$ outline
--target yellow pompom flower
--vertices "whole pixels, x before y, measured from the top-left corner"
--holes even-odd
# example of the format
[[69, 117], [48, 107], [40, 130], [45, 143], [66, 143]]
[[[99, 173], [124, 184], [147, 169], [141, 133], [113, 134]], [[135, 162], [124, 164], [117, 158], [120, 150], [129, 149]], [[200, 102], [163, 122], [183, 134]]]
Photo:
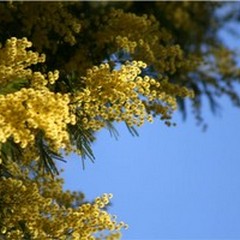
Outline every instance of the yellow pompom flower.
[[76, 109], [82, 117], [82, 121], [86, 129], [98, 130], [105, 126], [105, 121], [124, 121], [130, 126], [136, 125], [141, 126], [145, 120], [152, 122], [153, 120], [153, 115], [161, 115], [162, 119], [168, 119], [172, 111], [176, 109], [177, 105], [176, 100], [176, 96], [189, 96], [193, 93], [186, 89], [170, 83], [165, 79], [160, 83], [148, 76], [142, 77], [140, 75], [143, 68], [146, 68], [146, 64], [141, 61], [134, 61], [132, 62], [128, 62], [118, 70], [111, 70], [109, 64], [101, 64], [99, 67], [95, 66], [91, 69], [88, 69], [85, 77], [82, 77], [86, 86], [84, 90], [76, 93], [75, 98], [77, 105]]

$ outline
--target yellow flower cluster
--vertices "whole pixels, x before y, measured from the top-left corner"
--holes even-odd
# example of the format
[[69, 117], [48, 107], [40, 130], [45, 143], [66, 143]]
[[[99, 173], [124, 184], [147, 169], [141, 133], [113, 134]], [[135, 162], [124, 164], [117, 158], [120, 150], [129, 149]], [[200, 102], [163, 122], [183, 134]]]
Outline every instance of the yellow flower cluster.
[[[86, 76], [82, 78], [86, 86], [84, 90], [76, 94], [75, 99], [78, 103], [77, 106], [77, 110], [82, 117], [82, 121], [86, 129], [98, 130], [104, 126], [106, 121], [125, 121], [130, 126], [136, 125], [141, 126], [145, 120], [153, 121], [151, 111], [158, 115], [162, 115], [162, 119], [169, 118], [169, 114], [177, 108], [176, 99], [176, 95], [184, 96], [191, 95], [191, 92], [184, 88], [179, 87], [172, 84], [168, 83], [167, 79], [163, 79], [161, 83], [147, 76], [143, 77], [140, 76], [142, 68], [146, 68], [146, 64], [140, 61], [134, 61], [132, 62], [128, 62], [118, 70], [111, 70], [109, 64], [101, 64], [99, 67], [95, 66], [91, 69], [88, 69]], [[149, 112], [148, 104], [152, 105], [154, 102], [158, 108], [152, 109]]]
[[183, 53], [179, 45], [174, 45], [171, 34], [164, 29], [155, 18], [154, 16], [150, 15], [137, 16], [136, 14], [130, 13], [126, 13], [122, 10], [118, 10], [112, 9], [109, 14], [105, 17], [105, 21], [100, 28], [100, 30], [97, 34], [98, 44], [100, 48], [108, 44], [109, 48], [112, 48], [112, 52], [119, 50], [124, 50], [130, 53], [135, 60], [140, 60], [145, 62], [149, 65], [152, 64], [155, 68], [155, 69], [161, 73], [174, 73], [184, 62]]
[[[112, 194], [105, 194], [101, 197], [96, 198], [92, 204], [88, 203], [82, 203], [82, 200], [75, 194], [69, 191], [65, 192], [62, 189], [62, 179], [52, 179], [49, 175], [42, 175], [32, 179], [27, 176], [28, 171], [23, 172], [20, 168], [15, 165], [15, 167], [11, 166], [11, 170], [15, 169], [15, 174], [21, 172], [18, 179], [1, 177], [0, 192], [0, 238], [9, 239], [26, 239], [26, 238], [47, 240], [52, 239], [57, 239], [61, 240], [70, 239], [83, 240], [98, 239], [98, 236], [103, 236], [102, 233], [109, 231], [108, 235], [100, 239], [119, 239], [121, 228], [128, 227], [122, 222], [117, 223], [114, 216], [112, 216], [102, 209], [109, 203]], [[80, 201], [79, 206], [72, 207], [76, 201]]]
[[15, 82], [20, 80], [30, 86], [29, 88], [21, 88], [20, 90], [0, 96], [0, 142], [5, 142], [9, 137], [13, 137], [14, 143], [19, 143], [22, 148], [24, 148], [31, 143], [33, 143], [36, 135], [39, 131], [43, 131], [45, 138], [53, 149], [56, 151], [69, 145], [69, 137], [66, 129], [68, 124], [75, 124], [75, 116], [70, 114], [69, 105], [70, 100], [68, 94], [63, 94], [51, 92], [47, 87], [47, 84], [52, 84], [58, 79], [59, 73], [58, 71], [50, 72], [43, 74], [39, 72], [33, 72], [29, 67], [33, 64], [44, 62], [46, 56], [30, 51], [25, 50], [32, 45], [26, 38], [20, 39], [13, 38], [8, 39], [4, 47], [0, 49], [0, 90], [6, 88]]
[[[9, 25], [13, 22], [17, 22], [24, 36], [31, 36], [31, 40], [34, 44], [37, 50], [41, 52], [45, 48], [50, 49], [54, 53], [57, 49], [57, 45], [55, 39], [56, 35], [59, 41], [63, 41], [73, 46], [76, 42], [76, 34], [80, 33], [81, 26], [80, 21], [75, 17], [71, 13], [68, 8], [72, 4], [65, 2], [50, 2], [46, 4], [42, 2], [26, 3], [13, 2], [10, 4], [0, 4], [0, 21], [4, 23], [7, 22]], [[19, 31], [16, 28], [15, 31]]]
[[[125, 47], [126, 50], [129, 50], [129, 47], [132, 48], [138, 43], [133, 40], [138, 40], [144, 37], [149, 41], [157, 41], [154, 38], [157, 32], [159, 27], [159, 23], [155, 19], [153, 16], [148, 17], [147, 15], [139, 16], [133, 13], [126, 13], [120, 9], [112, 9], [104, 18], [100, 30], [97, 34], [97, 38], [99, 39], [99, 45], [102, 44], [117, 41], [117, 43], [122, 43]], [[168, 38], [171, 36], [166, 34], [161, 37]], [[131, 43], [133, 45], [130, 47]]]
[[25, 50], [33, 45], [26, 38], [18, 39], [14, 37], [7, 40], [5, 46], [0, 49], [0, 87], [5, 85], [12, 81], [20, 79], [29, 80], [32, 78], [32, 71], [28, 67], [34, 64], [41, 63], [45, 61], [45, 54], [40, 55], [36, 52], [30, 51]]
[[40, 54], [26, 49], [31, 47], [32, 43], [25, 38], [19, 39], [12, 37], [6, 41], [5, 47], [0, 48], [0, 89], [6, 87], [7, 84], [21, 80], [23, 84], [24, 83], [29, 83], [33, 88], [38, 89], [43, 89], [48, 84], [54, 84], [57, 79], [58, 79], [59, 75], [59, 71], [55, 70], [54, 72], [49, 71], [46, 75], [39, 72], [34, 72], [30, 69], [31, 65], [36, 65], [36, 64], [45, 62], [46, 58], [44, 54]]
[[14, 93], [5, 95], [0, 95], [0, 142], [5, 142], [9, 137], [13, 137], [14, 143], [19, 143], [22, 148], [24, 148], [28, 145], [33, 142], [38, 129], [43, 131], [46, 139], [51, 146], [55, 150], [65, 146], [68, 141], [68, 134], [66, 130], [66, 127], [68, 123], [75, 124], [75, 115], [70, 115], [68, 106], [69, 102], [69, 98], [68, 95], [56, 94], [47, 90], [35, 90], [31, 88], [27, 89], [24, 88]]

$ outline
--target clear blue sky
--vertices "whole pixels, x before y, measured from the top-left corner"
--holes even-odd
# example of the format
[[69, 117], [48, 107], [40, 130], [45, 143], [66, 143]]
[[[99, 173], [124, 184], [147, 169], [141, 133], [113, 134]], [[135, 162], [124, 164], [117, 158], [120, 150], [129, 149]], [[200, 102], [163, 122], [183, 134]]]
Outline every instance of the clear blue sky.
[[[84, 192], [89, 201], [105, 192], [114, 193], [113, 204], [109, 211], [117, 215], [119, 220], [122, 220], [129, 224], [129, 229], [123, 232], [123, 239], [129, 240], [134, 239], [148, 239], [240, 239], [240, 110], [233, 107], [226, 99], [222, 99], [222, 117], [214, 117], [209, 111], [208, 107], [204, 107], [204, 115], [209, 127], [206, 133], [196, 126], [194, 118], [190, 115], [186, 122], [182, 122], [180, 113], [175, 113], [174, 118], [178, 125], [174, 127], [168, 128], [161, 121], [156, 121], [152, 124], [147, 124], [139, 129], [140, 137], [132, 137], [123, 125], [119, 125], [118, 129], [121, 135], [118, 141], [113, 139], [106, 130], [99, 132], [93, 148], [96, 158], [96, 163], [87, 162], [86, 169], [82, 171], [81, 159], [74, 155], [70, 156], [63, 175], [66, 181], [65, 188]], [[222, 32], [222, 35], [231, 46], [238, 44]]]

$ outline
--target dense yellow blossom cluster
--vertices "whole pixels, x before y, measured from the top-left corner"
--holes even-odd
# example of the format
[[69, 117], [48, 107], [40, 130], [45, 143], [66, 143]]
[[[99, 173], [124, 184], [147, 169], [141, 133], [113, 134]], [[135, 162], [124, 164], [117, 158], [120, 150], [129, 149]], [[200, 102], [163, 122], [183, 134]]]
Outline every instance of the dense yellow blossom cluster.
[[45, 54], [39, 55], [38, 53], [31, 51], [27, 51], [26, 49], [31, 47], [32, 43], [25, 38], [19, 39], [13, 37], [7, 40], [5, 46], [0, 48], [0, 87], [4, 86], [12, 81], [15, 81], [19, 79], [23, 79], [27, 81], [31, 79], [33, 74], [31, 69], [27, 68], [33, 64], [41, 63], [45, 61]]
[[98, 43], [99, 47], [103, 46], [107, 43], [110, 50], [112, 47], [112, 52], [119, 50], [124, 50], [132, 55], [135, 60], [140, 60], [153, 65], [158, 72], [165, 73], [163, 72], [174, 73], [184, 62], [183, 53], [179, 45], [172, 44], [172, 36], [166, 29], [162, 27], [153, 15], [146, 15], [138, 16], [132, 13], [127, 13], [120, 9], [119, 10], [113, 9], [105, 18], [100, 28], [100, 30], [97, 34]]
[[24, 83], [29, 85], [36, 89], [47, 89], [45, 86], [48, 84], [54, 84], [57, 79], [58, 79], [59, 75], [59, 71], [55, 70], [54, 72], [49, 71], [46, 75], [39, 72], [33, 72], [30, 67], [39, 63], [44, 63], [46, 58], [45, 54], [40, 54], [31, 50], [26, 50], [32, 46], [32, 42], [28, 41], [28, 38], [17, 39], [16, 37], [12, 37], [6, 41], [5, 46], [0, 48], [0, 89], [6, 87], [7, 84], [13, 83], [20, 80]]
[[14, 93], [0, 96], [0, 107], [1, 111], [0, 116], [0, 142], [5, 142], [9, 137], [13, 137], [14, 143], [20, 143], [21, 148], [25, 148], [29, 144], [33, 142], [35, 137], [39, 130], [44, 131], [45, 138], [54, 150], [64, 147], [67, 142], [68, 144], [68, 134], [65, 127], [70, 123], [75, 124], [75, 116], [69, 114], [68, 103], [69, 103], [69, 99], [67, 95], [56, 94], [46, 90], [35, 90], [31, 88], [24, 88]]
[[168, 119], [171, 112], [177, 108], [176, 96], [191, 96], [192, 92], [184, 88], [177, 87], [168, 82], [166, 78], [159, 82], [148, 76], [141, 77], [142, 69], [146, 68], [146, 64], [140, 61], [134, 61], [132, 62], [128, 62], [118, 70], [112, 70], [108, 64], [101, 64], [99, 67], [95, 66], [91, 69], [87, 69], [87, 75], [81, 79], [83, 79], [86, 87], [83, 91], [77, 93], [75, 96], [76, 101], [78, 102], [77, 107], [85, 127], [97, 130], [104, 127], [106, 121], [124, 121], [130, 126], [136, 125], [140, 126], [147, 120], [153, 122], [152, 113], [156, 115], [161, 115], [162, 119]]
[[176, 96], [184, 97], [192, 93], [185, 89], [169, 83], [166, 77], [158, 80], [145, 76], [141, 76], [142, 70], [148, 66], [141, 61], [136, 61], [128, 62], [119, 69], [112, 70], [108, 64], [102, 64], [87, 70], [86, 76], [81, 78], [85, 88], [76, 92], [73, 98], [68, 94], [54, 93], [49, 90], [49, 86], [55, 83], [59, 76], [58, 70], [44, 74], [32, 71], [31, 66], [45, 61], [45, 56], [26, 49], [33, 45], [26, 38], [18, 39], [13, 37], [6, 42], [5, 46], [0, 49], [0, 63], [1, 69], [0, 80], [0, 90], [4, 91], [10, 85], [17, 81], [24, 83], [27, 87], [15, 90], [12, 92], [0, 95], [1, 100], [0, 105], [1, 112], [0, 117], [0, 142], [4, 143], [8, 138], [12, 137], [15, 143], [19, 143], [22, 148], [29, 146], [35, 141], [35, 137], [40, 131], [44, 133], [44, 137], [51, 149], [57, 152], [62, 148], [69, 151], [74, 148], [70, 144], [67, 129], [68, 124], [76, 124], [76, 113], [80, 116], [84, 129], [98, 130], [105, 126], [106, 121], [124, 121], [130, 126], [136, 125], [141, 126], [145, 120], [152, 121], [152, 117], [156, 115], [160, 115], [162, 119], [169, 119], [172, 111], [176, 109]]
[[47, 87], [47, 84], [53, 84], [58, 79], [59, 71], [50, 72], [43, 74], [39, 72], [33, 72], [29, 67], [34, 64], [44, 62], [45, 56], [32, 51], [28, 51], [25, 49], [31, 47], [31, 43], [25, 38], [19, 40], [13, 37], [7, 41], [5, 46], [0, 49], [0, 89], [6, 88], [17, 80], [21, 80], [27, 84], [29, 88], [21, 88], [20, 90], [0, 96], [0, 142], [5, 142], [9, 137], [13, 137], [14, 143], [20, 143], [21, 148], [24, 148], [31, 143], [33, 143], [35, 137], [39, 131], [43, 131], [45, 138], [53, 149], [56, 151], [69, 145], [69, 138], [66, 129], [68, 124], [75, 124], [75, 115], [71, 114], [68, 106], [70, 101], [68, 94], [63, 94], [51, 92]]
[[[88, 30], [89, 37], [92, 41], [84, 43], [84, 48], [82, 48], [82, 44], [77, 45], [74, 53], [69, 60], [63, 67], [67, 70], [76, 71], [83, 74], [85, 69], [91, 67], [93, 64], [93, 60], [88, 56], [93, 54], [97, 57], [105, 54], [104, 49], [108, 48], [108, 54], [112, 54], [121, 51], [129, 52], [134, 60], [144, 61], [146, 64], [154, 66], [155, 70], [162, 73], [173, 74], [178, 69], [189, 63], [182, 50], [179, 45], [174, 43], [171, 33], [161, 26], [153, 15], [137, 15], [133, 13], [127, 13], [120, 9], [111, 9], [110, 11], [104, 12], [103, 16], [90, 19], [84, 20], [85, 28], [84, 30]], [[192, 57], [191, 62], [196, 61]], [[95, 30], [93, 26], [98, 26]]]
[[[117, 9], [113, 9], [104, 17], [103, 22], [97, 37], [99, 40], [99, 45], [112, 42], [116, 42], [121, 49], [123, 46], [126, 51], [134, 52], [134, 51], [138, 43], [133, 40], [140, 40], [143, 36], [146, 41], [155, 41], [156, 33], [158, 32], [159, 24], [160, 23], [156, 22], [153, 16], [149, 17], [147, 15], [139, 16], [133, 13], [125, 13], [122, 9], [115, 10]], [[171, 36], [169, 35], [165, 35], [161, 37], [168, 38]]]
[[0, 194], [0, 238], [9, 239], [40, 239], [45, 240], [54, 239], [91, 240], [98, 239], [98, 236], [102, 236], [101, 239], [105, 239], [102, 234], [107, 231], [112, 232], [106, 235], [106, 239], [110, 239], [111, 235], [115, 239], [120, 238], [120, 229], [127, 226], [122, 222], [117, 223], [115, 218], [102, 209], [109, 203], [112, 194], [103, 194], [103, 196], [96, 198], [93, 203], [83, 203], [73, 208], [74, 200], [82, 200], [69, 191], [65, 192], [62, 189], [62, 179], [54, 179], [48, 175], [40, 175], [39, 173], [37, 178], [29, 178], [27, 170], [20, 169], [16, 164], [12, 163], [11, 170], [15, 170], [15, 174], [21, 174], [16, 178], [11, 178], [1, 177]]
[[[59, 42], [64, 42], [73, 45], [76, 43], [76, 35], [80, 32], [81, 26], [80, 21], [70, 13], [68, 7], [71, 6], [71, 3], [63, 2], [53, 2], [46, 4], [39, 2], [37, 2], [26, 4], [20, 2], [16, 3], [11, 3], [0, 4], [0, 22], [7, 22], [10, 27], [12, 24], [16, 24], [16, 20], [19, 27], [25, 36], [31, 36], [31, 41], [34, 41], [34, 46], [37, 50], [41, 52], [44, 48], [49, 49], [53, 52], [57, 52], [57, 45], [55, 41], [53, 36], [58, 35]], [[15, 29], [16, 33], [19, 29]]]

